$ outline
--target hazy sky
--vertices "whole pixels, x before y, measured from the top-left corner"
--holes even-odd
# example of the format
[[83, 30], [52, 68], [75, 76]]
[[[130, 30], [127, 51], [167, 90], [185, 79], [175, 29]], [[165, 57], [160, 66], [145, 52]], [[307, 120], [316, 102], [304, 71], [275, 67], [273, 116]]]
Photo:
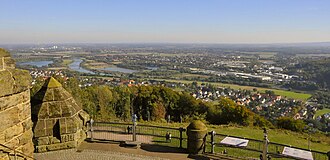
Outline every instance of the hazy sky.
[[118, 43], [125, 42], [129, 43], [154, 42], [207, 43], [271, 43], [294, 42], [319, 42], [330, 41], [330, 0], [0, 0], [0, 43], [56, 43], [67, 42]]

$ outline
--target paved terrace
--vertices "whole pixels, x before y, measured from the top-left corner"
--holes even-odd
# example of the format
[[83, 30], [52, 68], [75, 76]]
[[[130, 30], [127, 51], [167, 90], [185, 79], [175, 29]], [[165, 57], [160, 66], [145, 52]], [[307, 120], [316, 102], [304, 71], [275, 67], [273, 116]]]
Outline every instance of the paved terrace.
[[202, 155], [191, 156], [186, 153], [182, 150], [176, 148], [151, 144], [142, 144], [140, 149], [122, 147], [117, 143], [93, 143], [83, 142], [78, 149], [72, 149], [55, 151], [43, 153], [34, 153], [36, 160], [189, 160], [193, 159], [208, 160], [213, 159], [236, 160], [240, 160], [240, 159], [228, 157], [221, 155], [208, 154]]
[[148, 160], [176, 160], [174, 159], [181, 160], [190, 159], [186, 153], [181, 153], [184, 151], [176, 148], [161, 146], [152, 144], [142, 144], [141, 148], [136, 149], [132, 148], [120, 147], [118, 143], [93, 143], [83, 142], [78, 149], [72, 149], [56, 151], [49, 152], [43, 153], [35, 153], [35, 158], [38, 160], [77, 160], [75, 159], [82, 160], [117, 160]]

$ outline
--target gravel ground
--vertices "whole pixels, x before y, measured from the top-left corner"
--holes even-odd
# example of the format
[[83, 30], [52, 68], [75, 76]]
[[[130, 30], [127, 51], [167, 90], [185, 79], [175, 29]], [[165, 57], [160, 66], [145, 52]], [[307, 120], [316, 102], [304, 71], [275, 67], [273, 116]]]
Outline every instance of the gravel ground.
[[146, 156], [142, 155], [133, 154], [117, 152], [108, 151], [94, 150], [84, 150], [78, 153], [76, 149], [69, 149], [67, 150], [63, 150], [50, 152], [42, 153], [36, 153], [35, 156], [36, 160], [165, 160], [165, 159], [157, 157]]

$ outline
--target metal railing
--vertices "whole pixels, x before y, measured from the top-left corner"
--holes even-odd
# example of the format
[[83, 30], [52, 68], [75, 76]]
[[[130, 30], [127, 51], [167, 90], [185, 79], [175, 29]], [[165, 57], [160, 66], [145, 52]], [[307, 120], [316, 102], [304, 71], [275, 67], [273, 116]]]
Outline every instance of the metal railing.
[[[236, 156], [242, 155], [243, 154], [253, 159], [258, 159], [260, 158], [262, 153], [263, 153], [263, 147], [265, 142], [262, 140], [260, 140], [248, 138], [236, 136], [232, 136], [223, 134], [212, 134], [212, 130], [211, 132], [209, 132], [207, 136], [208, 136], [206, 144], [210, 145], [205, 147], [209, 149], [211, 153], [221, 153]], [[273, 142], [268, 142], [267, 154], [272, 158], [270, 159], [300, 159], [295, 157], [291, 157], [281, 154], [285, 146], [286, 147], [290, 147], [306, 151], [310, 151], [312, 153], [314, 160], [329, 160], [330, 157], [328, 157], [327, 153], [313, 150], [308, 150], [300, 147], [296, 147], [283, 144], [281, 144]], [[223, 144], [219, 142], [226, 137], [229, 136], [234, 138], [238, 138], [242, 139], [249, 140], [248, 145], [245, 147], [241, 147]]]
[[1, 152], [8, 155], [9, 157], [13, 157], [14, 159], [15, 160], [19, 158], [23, 158], [25, 160], [36, 160], [31, 156], [27, 155], [24, 153], [20, 151], [18, 151], [15, 149], [2, 144], [0, 144], [0, 152]]
[[[142, 124], [137, 124], [136, 129], [137, 141], [144, 143], [164, 143], [162, 144], [170, 143], [173, 147], [177, 142], [177, 147], [184, 148], [185, 140], [186, 142], [186, 137], [185, 133], [186, 129], [182, 127], [177, 128], [171, 127], [158, 126]], [[128, 141], [133, 140], [132, 133], [132, 123], [112, 122], [94, 122], [93, 125], [88, 124], [88, 131], [87, 135], [89, 139], [93, 140], [97, 140], [118, 141], [116, 142], [124, 141]], [[165, 135], [171, 135], [168, 137]]]
[[[256, 139], [220, 134], [211, 131], [207, 134], [206, 138], [204, 151], [211, 153], [217, 153], [226, 154], [230, 156], [234, 156], [239, 157], [243, 155], [252, 159], [260, 159], [260, 155], [263, 153], [264, 141]], [[186, 129], [182, 127], [170, 127], [160, 126], [141, 124], [137, 124], [136, 129], [137, 141], [144, 143], [156, 143], [160, 145], [168, 145], [181, 148], [186, 148], [187, 142]], [[132, 129], [130, 129], [133, 123], [111, 122], [94, 122], [92, 126], [89, 123], [88, 134], [88, 138], [92, 140], [99, 140], [118, 141], [116, 142], [124, 141], [128, 141], [132, 140]], [[282, 154], [284, 147], [292, 147], [298, 149], [312, 152], [314, 160], [329, 160], [327, 153], [313, 150], [308, 150], [303, 148], [286, 145], [273, 142], [268, 142], [268, 150], [267, 154], [273, 159], [300, 159], [293, 157], [289, 157]], [[219, 142], [223, 139], [228, 136], [235, 138], [245, 139], [250, 141], [246, 147], [240, 147], [222, 144]], [[166, 137], [169, 132], [171, 135], [171, 139], [168, 141]]]

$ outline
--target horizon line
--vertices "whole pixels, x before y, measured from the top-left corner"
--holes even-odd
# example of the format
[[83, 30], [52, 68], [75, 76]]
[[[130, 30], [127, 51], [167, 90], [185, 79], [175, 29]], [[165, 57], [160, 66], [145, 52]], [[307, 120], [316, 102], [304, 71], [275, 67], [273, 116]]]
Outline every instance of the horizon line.
[[211, 45], [265, 45], [269, 44], [268, 45], [295, 44], [306, 44], [325, 43], [330, 43], [330, 41], [312, 41], [308, 42], [276, 42], [272, 43], [266, 42], [258, 42], [254, 43], [248, 42], [239, 42], [235, 43], [229, 42], [45, 42], [37, 43], [31, 42], [7, 43], [0, 43], [0, 45], [38, 45], [57, 44], [192, 44]]

